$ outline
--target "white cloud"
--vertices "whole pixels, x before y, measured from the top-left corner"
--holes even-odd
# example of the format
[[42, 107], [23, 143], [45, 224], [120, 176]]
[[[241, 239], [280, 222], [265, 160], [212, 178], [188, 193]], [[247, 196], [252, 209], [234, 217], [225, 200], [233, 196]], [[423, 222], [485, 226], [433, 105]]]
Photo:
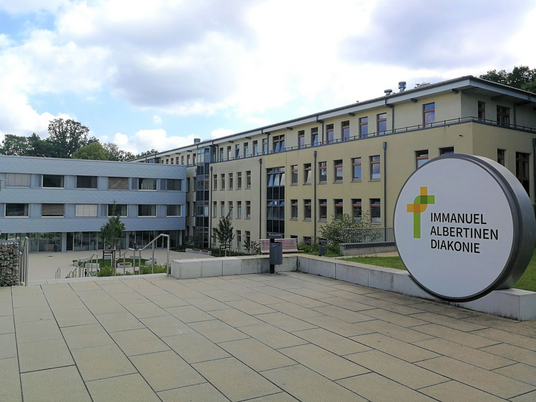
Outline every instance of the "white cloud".
[[159, 125], [162, 124], [162, 118], [160, 116], [156, 115], [154, 115], [153, 118], [154, 123]]
[[211, 133], [210, 138], [214, 139], [223, 137], [229, 135], [236, 133], [234, 131], [229, 129], [219, 128], [220, 129], [213, 130]]
[[185, 137], [173, 136], [168, 136], [166, 130], [162, 129], [157, 129], [155, 130], [141, 130], [130, 136], [120, 133], [116, 133], [112, 140], [120, 149], [134, 153], [140, 153], [149, 150], [154, 149], [158, 151], [162, 151], [192, 144], [195, 136], [191, 135]]
[[0, 10], [2, 9], [11, 14], [21, 14], [33, 12], [44, 12], [42, 11], [52, 12], [56, 11], [63, 5], [67, 3], [67, 0], [0, 0]]

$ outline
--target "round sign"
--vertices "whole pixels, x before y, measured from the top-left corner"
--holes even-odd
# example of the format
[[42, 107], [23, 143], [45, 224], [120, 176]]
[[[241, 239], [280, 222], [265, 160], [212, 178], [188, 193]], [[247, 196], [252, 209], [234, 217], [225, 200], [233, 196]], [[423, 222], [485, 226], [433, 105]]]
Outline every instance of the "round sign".
[[417, 284], [430, 293], [443, 299], [460, 302], [476, 299], [495, 289], [511, 287], [523, 273], [531, 258], [536, 239], [536, 225], [531, 201], [516, 177], [503, 166], [487, 158], [466, 155], [450, 154], [431, 160], [412, 174], [403, 186], [396, 203], [394, 217], [394, 229], [396, 244], [402, 261]]

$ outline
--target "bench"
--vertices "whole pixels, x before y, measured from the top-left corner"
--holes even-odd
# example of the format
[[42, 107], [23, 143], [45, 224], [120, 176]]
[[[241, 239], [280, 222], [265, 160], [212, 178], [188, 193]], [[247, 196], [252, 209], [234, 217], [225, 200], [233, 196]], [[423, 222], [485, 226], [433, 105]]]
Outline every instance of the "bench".
[[[282, 243], [282, 253], [300, 253], [304, 251], [297, 249], [297, 238], [286, 238], [284, 239], [274, 239], [275, 243], [276, 242]], [[268, 254], [270, 249], [270, 239], [260, 239], [261, 253], [264, 254]]]

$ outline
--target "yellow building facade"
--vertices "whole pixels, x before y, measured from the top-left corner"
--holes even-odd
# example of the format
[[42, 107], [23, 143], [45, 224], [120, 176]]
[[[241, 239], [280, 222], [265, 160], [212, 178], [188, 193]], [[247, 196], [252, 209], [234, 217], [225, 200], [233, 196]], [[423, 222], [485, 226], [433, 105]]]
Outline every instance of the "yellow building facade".
[[319, 239], [321, 225], [332, 220], [337, 214], [346, 213], [358, 219], [365, 213], [377, 227], [392, 227], [394, 206], [400, 189], [412, 172], [427, 161], [446, 153], [460, 153], [484, 156], [501, 163], [517, 176], [534, 202], [534, 153], [536, 137], [536, 94], [523, 91], [473, 77], [468, 76], [456, 79], [397, 92], [378, 98], [302, 117], [214, 140], [197, 141], [192, 145], [155, 154], [155, 162], [162, 163], [187, 164], [190, 183], [186, 209], [188, 214], [186, 235], [194, 237], [200, 246], [213, 245], [212, 230], [221, 217], [231, 212], [235, 234], [233, 248], [241, 250], [247, 238], [254, 241], [271, 236], [296, 237], [300, 243]]

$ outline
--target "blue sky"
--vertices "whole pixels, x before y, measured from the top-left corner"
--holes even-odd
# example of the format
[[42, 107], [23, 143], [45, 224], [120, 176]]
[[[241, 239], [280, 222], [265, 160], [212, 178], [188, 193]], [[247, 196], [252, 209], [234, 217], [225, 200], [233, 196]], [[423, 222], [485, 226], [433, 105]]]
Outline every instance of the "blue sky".
[[536, 68], [532, 23], [536, 18], [536, 2], [525, 0], [512, 0], [506, 8], [503, 1], [345, 0], [315, 2], [296, 0], [157, 0], [147, 1], [125, 0], [0, 0], [0, 141], [6, 133], [29, 136], [33, 131], [46, 138], [48, 121], [56, 117], [73, 118], [90, 128], [92, 134], [105, 142], [114, 142], [123, 149], [138, 153], [153, 148], [161, 151], [193, 143], [193, 137], [208, 139], [383, 95], [384, 88], [396, 89], [399, 81], [407, 81], [409, 89], [419, 82], [434, 82], [469, 74], [477, 76], [491, 69], [510, 69], [517, 64]]

